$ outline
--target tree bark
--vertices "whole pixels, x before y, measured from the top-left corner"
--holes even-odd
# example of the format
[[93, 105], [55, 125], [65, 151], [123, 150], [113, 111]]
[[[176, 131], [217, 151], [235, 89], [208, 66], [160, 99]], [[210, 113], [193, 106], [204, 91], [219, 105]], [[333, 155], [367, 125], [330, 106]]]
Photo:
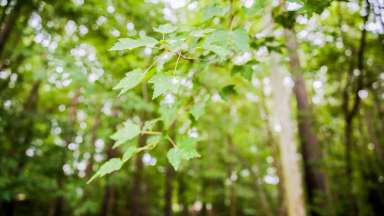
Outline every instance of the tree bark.
[[[171, 216], [173, 215], [172, 206], [173, 185], [173, 181], [175, 173], [172, 166], [168, 163], [166, 167], [165, 176], [165, 184], [164, 203], [164, 216]], [[176, 136], [176, 122], [174, 122], [170, 129], [171, 131], [171, 136], [172, 140], [175, 140]], [[169, 144], [169, 147], [172, 148], [172, 146], [173, 145]]]
[[174, 171], [171, 165], [167, 165], [166, 169], [165, 178], [165, 184], [164, 203], [164, 216], [172, 216], [172, 199], [173, 187], [173, 183]]
[[365, 27], [368, 21], [370, 14], [370, 4], [368, 0], [366, 0], [366, 13], [363, 17], [363, 27], [361, 31], [360, 44], [357, 53], [357, 68], [360, 73], [357, 79], [354, 93], [353, 97], [354, 99], [351, 108], [349, 106], [350, 96], [348, 91], [352, 83], [352, 75], [353, 77], [352, 67], [348, 73], [348, 77], [346, 85], [344, 89], [343, 108], [345, 125], [344, 129], [345, 145], [345, 161], [346, 165], [345, 169], [347, 180], [348, 178], [347, 185], [350, 199], [348, 208], [352, 210], [352, 215], [358, 215], [358, 206], [355, 199], [355, 195], [353, 189], [353, 169], [352, 160], [353, 138], [353, 127], [354, 119], [358, 113], [361, 103], [361, 99], [359, 95], [359, 91], [363, 89], [364, 85], [364, 56], [366, 44], [366, 36], [367, 32]]
[[[298, 53], [298, 45], [295, 32], [291, 29], [286, 28], [284, 31], [286, 41], [286, 45], [289, 55], [289, 64], [292, 76], [294, 77], [294, 86], [293, 91], [296, 98], [298, 112], [297, 120], [301, 145], [301, 150], [303, 158], [304, 172], [306, 187], [308, 198], [310, 204], [319, 207], [324, 207], [326, 202], [322, 201], [317, 204], [317, 194], [326, 195], [325, 176], [322, 170], [320, 169], [319, 164], [322, 160], [322, 154], [321, 147], [315, 134], [313, 128], [313, 117], [310, 105], [308, 101], [308, 94], [305, 86], [305, 82], [302, 74], [302, 70]], [[317, 215], [316, 211], [311, 211], [311, 215]]]
[[[235, 181], [233, 181], [232, 182], [231, 177], [234, 171], [234, 166], [233, 162], [229, 162], [227, 165], [228, 171], [227, 169], [228, 175], [228, 179], [230, 179], [230, 184], [228, 185], [229, 189], [229, 198], [229, 216], [236, 216], [237, 214], [237, 201], [235, 185]], [[230, 134], [227, 134], [227, 139], [226, 139], [228, 147], [227, 150], [228, 154], [232, 154], [236, 151], [232, 138]]]
[[[100, 212], [100, 216], [108, 216], [110, 211], [111, 202], [110, 201], [113, 194], [112, 195], [112, 190], [111, 186], [107, 185], [106, 185], [104, 189], [103, 201], [102, 202], [102, 207]], [[107, 176], [106, 178], [108, 178]]]
[[[274, 167], [276, 167], [277, 173], [278, 179], [279, 177], [278, 188], [277, 202], [278, 204], [277, 209], [276, 211], [272, 213], [272, 211], [268, 214], [267, 212], [265, 215], [273, 214], [281, 216], [285, 216], [287, 213], [287, 211], [285, 207], [286, 206], [284, 198], [284, 182], [281, 160], [280, 161], [281, 156], [278, 143], [276, 141], [272, 131], [273, 125], [271, 121], [271, 115], [269, 111], [268, 107], [266, 103], [266, 95], [263, 93], [261, 102], [262, 106], [262, 110], [263, 110], [266, 116], [265, 118], [267, 138], [267, 143], [271, 150], [274, 159], [273, 162]], [[262, 88], [264, 89], [263, 82], [262, 84]], [[252, 170], [251, 173], [253, 173]]]
[[20, 13], [25, 0], [16, 0], [15, 6], [14, 7], [8, 15], [4, 17], [4, 21], [5, 22], [1, 23], [0, 30], [0, 56], [2, 56], [4, 49], [6, 43], [9, 37], [11, 32], [14, 27]]
[[[143, 192], [143, 183], [142, 185], [143, 177], [143, 167], [142, 154], [139, 154], [135, 159], [135, 168], [132, 187], [132, 199], [131, 212], [132, 216], [142, 216], [146, 215], [145, 213], [145, 209], [143, 205], [143, 198], [145, 195]], [[145, 145], [146, 143], [147, 136], [142, 134], [139, 138], [138, 145], [139, 148]]]
[[[65, 163], [67, 155], [67, 147], [69, 144], [72, 137], [73, 130], [72, 126], [76, 119], [77, 109], [79, 101], [80, 95], [80, 89], [77, 89], [74, 95], [71, 100], [71, 103], [68, 115], [68, 125], [70, 132], [66, 135], [65, 140], [65, 146], [62, 150], [62, 154], [60, 159], [60, 163], [57, 171], [57, 175], [56, 179], [59, 192], [64, 186], [64, 180], [65, 176], [63, 172], [62, 168]], [[59, 195], [56, 199], [55, 202], [54, 206], [55, 206], [53, 215], [55, 216], [59, 216], [63, 215], [63, 211], [64, 203], [65, 201], [63, 196]]]
[[296, 149], [296, 145], [294, 141], [294, 135], [291, 118], [290, 100], [290, 91], [283, 84], [284, 75], [280, 72], [281, 68], [278, 67], [279, 64], [276, 57], [275, 59], [273, 55], [271, 57], [271, 83], [273, 91], [272, 99], [273, 103], [272, 107], [273, 123], [278, 139], [279, 147], [281, 155], [282, 172], [284, 180], [284, 188], [285, 192], [284, 194], [286, 202], [288, 215], [291, 216], [302, 216], [306, 215], [303, 192], [301, 175], [297, 152]]
[[[106, 183], [105, 183], [103, 199], [101, 207], [100, 216], [106, 216], [113, 215], [111, 212], [112, 207], [113, 205], [114, 193], [114, 189], [110, 184], [109, 186], [108, 177], [107, 175], [106, 179]], [[107, 160], [111, 159], [111, 158], [115, 157], [116, 153], [116, 152], [113, 148], [113, 143], [112, 143], [108, 146], [107, 153]]]
[[183, 174], [179, 174], [177, 179], [178, 181], [178, 195], [181, 205], [182, 203], [182, 208], [181, 215], [184, 216], [188, 216], [189, 214], [188, 207], [188, 203], [186, 191], [187, 191], [187, 186], [185, 181], [184, 176]]

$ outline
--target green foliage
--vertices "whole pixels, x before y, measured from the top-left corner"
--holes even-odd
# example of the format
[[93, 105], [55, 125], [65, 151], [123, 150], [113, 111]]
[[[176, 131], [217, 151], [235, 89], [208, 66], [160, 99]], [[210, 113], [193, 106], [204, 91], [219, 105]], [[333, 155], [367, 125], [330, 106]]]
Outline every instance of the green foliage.
[[164, 74], [155, 74], [157, 75], [153, 76], [149, 82], [153, 84], [154, 88], [154, 92], [152, 98], [154, 99], [160, 96], [160, 95], [164, 95], [168, 93], [176, 93], [178, 89], [176, 84], [173, 81], [174, 78], [172, 76]]
[[134, 123], [130, 121], [126, 121], [128, 122], [125, 122], [122, 128], [121, 128], [111, 136], [112, 139], [116, 141], [114, 145], [114, 147], [116, 147], [134, 138], [140, 134], [140, 127]]
[[155, 127], [156, 123], [160, 121], [161, 119], [162, 118], [158, 118], [148, 121], [145, 122], [142, 130], [145, 131], [150, 131]]
[[171, 33], [177, 30], [177, 27], [173, 25], [169, 24], [165, 24], [163, 25], [158, 26], [160, 27], [156, 27], [155, 26], [154, 31], [164, 34], [166, 34]]
[[99, 177], [102, 177], [113, 172], [118, 170], [122, 167], [123, 163], [123, 162], [121, 159], [117, 158], [112, 158], [103, 164], [87, 183], [89, 183], [93, 181], [95, 179]]
[[224, 7], [219, 5], [213, 5], [211, 6], [210, 6], [203, 8], [203, 20], [205, 21], [217, 16], [224, 16], [227, 12], [228, 14], [229, 9], [228, 7]]
[[153, 47], [159, 43], [159, 41], [151, 37], [146, 36], [142, 36], [142, 37], [138, 39], [124, 38], [119, 39], [119, 41], [109, 50], [111, 51], [130, 50], [140, 47]]
[[159, 144], [162, 139], [162, 136], [158, 135], [154, 135], [156, 136], [152, 136], [147, 139], [147, 145], [153, 147], [154, 147], [158, 144]]
[[252, 65], [248, 65], [249, 64], [245, 65], [235, 65], [232, 69], [231, 73], [234, 75], [238, 74], [248, 80], [251, 81], [253, 76], [253, 72]]
[[220, 96], [225, 100], [229, 99], [229, 97], [234, 95], [238, 93], [237, 92], [235, 88], [236, 86], [232, 84], [230, 85], [228, 85], [224, 87], [220, 90]]
[[230, 53], [231, 49], [234, 51], [238, 51], [243, 52], [249, 50], [249, 38], [247, 33], [242, 29], [236, 29], [235, 31], [221, 30], [217, 30], [209, 34], [206, 38], [202, 46], [205, 49], [213, 52], [221, 57], [227, 57]]
[[195, 145], [197, 141], [191, 138], [184, 138], [179, 141], [177, 145], [170, 149], [167, 154], [167, 157], [170, 163], [171, 163], [175, 170], [179, 170], [183, 161], [186, 161], [200, 156], [198, 152], [197, 153]]
[[122, 160], [124, 162], [128, 161], [138, 150], [137, 148], [133, 146], [129, 146], [125, 151], [123, 155]]
[[171, 126], [176, 119], [177, 111], [178, 111], [176, 106], [161, 106], [159, 110], [159, 111], [161, 115], [161, 119], [164, 123], [164, 128], [167, 129]]
[[145, 75], [140, 69], [136, 69], [127, 73], [126, 74], [125, 78], [124, 78], [112, 89], [116, 90], [120, 90], [119, 96], [120, 95], [135, 87], [139, 84], [141, 83], [145, 76]]
[[[282, 208], [279, 154], [275, 152], [278, 140], [275, 136], [274, 113], [270, 111], [274, 64], [279, 64], [285, 73], [284, 84], [290, 84], [288, 59], [291, 53], [287, 52], [283, 28], [294, 28], [297, 35], [299, 55], [309, 103], [314, 114], [311, 122], [325, 158], [315, 163], [327, 176], [327, 195], [340, 198], [330, 206], [310, 205], [306, 207], [320, 215], [350, 215], [349, 192], [351, 187], [361, 215], [376, 215], [383, 212], [383, 161], [379, 151], [383, 146], [382, 126], [383, 94], [382, 77], [384, 53], [382, 35], [377, 27], [378, 14], [371, 11], [366, 28], [364, 51], [361, 51], [363, 18], [360, 13], [366, 5], [366, 1], [287, 0], [303, 6], [293, 11], [286, 11], [287, 4], [273, 4], [267, 0], [243, 1], [148, 1], [126, 0], [100, 1], [8, 0], [9, 5], [0, 5], [3, 14], [1, 35], [5, 35], [1, 43], [0, 98], [0, 215], [8, 215], [2, 208], [15, 206], [13, 215], [133, 215], [134, 209], [141, 209], [145, 215], [160, 215], [165, 203], [171, 203], [174, 216], [199, 213], [188, 211], [202, 204], [201, 214], [208, 208], [217, 215], [227, 215], [231, 208], [239, 215], [278, 215]], [[345, 107], [350, 108], [361, 95], [350, 131], [352, 135], [351, 163], [353, 168], [351, 182], [341, 171], [345, 165]], [[165, 191], [172, 191], [170, 202], [163, 200]], [[21, 10], [14, 17], [14, 3], [21, 4]], [[168, 166], [172, 166], [178, 172], [168, 177]], [[292, 109], [296, 116], [303, 116], [297, 110], [292, 100]], [[10, 20], [12, 24], [8, 37], [6, 25]], [[272, 52], [279, 61], [270, 60]], [[362, 61], [363, 70], [356, 70]], [[326, 199], [320, 194], [315, 199]], [[369, 1], [373, 10], [375, 1]]]
[[195, 120], [199, 120], [200, 117], [204, 115], [205, 111], [205, 105], [203, 104], [197, 104], [191, 108], [191, 111], [190, 111]]

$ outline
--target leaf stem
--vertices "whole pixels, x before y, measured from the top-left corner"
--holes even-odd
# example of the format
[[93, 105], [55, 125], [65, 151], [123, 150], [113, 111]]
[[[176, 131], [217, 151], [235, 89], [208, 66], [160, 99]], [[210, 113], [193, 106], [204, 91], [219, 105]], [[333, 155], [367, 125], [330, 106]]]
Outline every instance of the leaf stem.
[[177, 147], [175, 142], [173, 141], [171, 137], [167, 136], [167, 140], [171, 143], [173, 147]]
[[141, 134], [152, 135], [161, 135], [161, 132], [155, 131], [141, 131]]
[[175, 65], [174, 72], [174, 76], [176, 73], [178, 65], [181, 55], [180, 51], [179, 53], [178, 51], [178, 57]]
[[156, 64], [154, 63], [158, 63], [156, 62], [160, 59], [158, 58], [156, 59], [154, 60], [156, 61], [153, 61], [151, 65], [144, 71], [144, 75], [145, 74]]

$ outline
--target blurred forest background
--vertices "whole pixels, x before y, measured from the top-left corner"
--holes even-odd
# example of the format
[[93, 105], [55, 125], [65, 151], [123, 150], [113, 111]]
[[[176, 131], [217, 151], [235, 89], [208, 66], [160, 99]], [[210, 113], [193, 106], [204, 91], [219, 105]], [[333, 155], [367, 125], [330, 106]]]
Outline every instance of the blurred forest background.
[[75, 0], [0, 0], [0, 215], [9, 216], [125, 215], [138, 216], [174, 215], [235, 216], [257, 215], [264, 216], [289, 216], [384, 215], [384, 0]]

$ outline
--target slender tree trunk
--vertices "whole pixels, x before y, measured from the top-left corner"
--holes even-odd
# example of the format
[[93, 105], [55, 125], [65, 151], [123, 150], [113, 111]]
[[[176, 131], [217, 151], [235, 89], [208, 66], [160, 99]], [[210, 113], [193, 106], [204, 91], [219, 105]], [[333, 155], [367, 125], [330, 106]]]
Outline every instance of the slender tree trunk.
[[185, 181], [184, 176], [183, 174], [179, 174], [178, 177], [178, 195], [181, 205], [182, 203], [182, 208], [181, 215], [183, 216], [187, 216], [189, 215], [188, 206], [186, 190], [187, 192], [187, 186]]
[[[227, 165], [228, 169], [228, 178], [230, 179], [229, 190], [229, 216], [236, 216], [237, 214], [237, 201], [235, 185], [235, 181], [231, 181], [233, 180], [231, 178], [234, 173], [234, 166], [233, 162], [229, 162]], [[232, 154], [236, 152], [235, 146], [234, 146], [232, 138], [230, 134], [227, 134], [227, 139], [226, 139], [228, 146], [227, 150], [228, 154]]]
[[[135, 168], [133, 176], [133, 182], [131, 191], [132, 195], [131, 206], [131, 215], [134, 216], [143, 216], [147, 215], [146, 208], [144, 205], [144, 199], [146, 195], [143, 189], [144, 189], [143, 180], [143, 171], [144, 167], [142, 159], [142, 153], [139, 153], [136, 157], [134, 162], [135, 164]], [[147, 135], [140, 135], [138, 142], [138, 148], [142, 147], [146, 145]], [[142, 85], [141, 93], [145, 101], [148, 101], [148, 92], [146, 84]], [[148, 118], [148, 113], [144, 112], [141, 114], [141, 118], [143, 122], [147, 120]]]
[[[174, 177], [175, 174], [172, 166], [168, 163], [166, 167], [165, 176], [165, 184], [164, 203], [164, 216], [171, 216], [173, 215], [172, 206], [173, 185], [173, 181]], [[176, 137], [176, 121], [171, 127], [171, 137], [174, 141]], [[169, 143], [170, 148], [172, 147], [171, 143], [170, 145]]]
[[165, 178], [165, 184], [164, 203], [164, 216], [172, 216], [172, 199], [173, 187], [173, 183], [174, 171], [171, 165], [167, 165], [166, 169]]
[[296, 147], [294, 140], [294, 135], [291, 117], [290, 100], [290, 96], [289, 89], [283, 85], [284, 75], [279, 71], [282, 69], [277, 66], [279, 61], [271, 55], [271, 75], [272, 73], [271, 82], [273, 92], [272, 101], [273, 99], [272, 111], [274, 128], [277, 133], [278, 140], [281, 157], [282, 171], [284, 179], [284, 186], [285, 194], [284, 192], [288, 214], [290, 216], [302, 216], [306, 215], [305, 210], [305, 205], [302, 186], [303, 186], [302, 182], [300, 169]]
[[2, 26], [5, 18], [8, 12], [8, 10], [13, 1], [12, 0], [8, 0], [6, 4], [3, 8], [0, 19], [0, 26]]
[[100, 216], [108, 216], [110, 211], [111, 202], [110, 201], [113, 194], [112, 193], [112, 189], [110, 185], [106, 185], [104, 189], [104, 193], [103, 197], [102, 206], [100, 213]]
[[[90, 143], [93, 149], [95, 148], [95, 144], [97, 139], [97, 135], [98, 129], [100, 125], [100, 113], [96, 113], [96, 116], [95, 116], [93, 125], [91, 130], [91, 134]], [[87, 166], [85, 171], [87, 179], [92, 175], [94, 162], [94, 150], [92, 150]]]
[[[10, 156], [14, 158], [17, 162], [16, 168], [10, 173], [12, 179], [17, 179], [22, 172], [27, 162], [25, 151], [30, 145], [30, 143], [33, 138], [33, 130], [30, 126], [35, 122], [29, 116], [23, 124], [22, 123], [22, 128], [12, 128], [9, 132], [9, 139], [13, 146], [14, 144], [18, 148], [11, 149]], [[41, 81], [35, 81], [32, 85], [32, 87], [23, 105], [22, 115], [21, 118], [23, 118], [27, 115], [31, 115], [36, 114], [39, 97], [39, 90], [41, 85]], [[14, 212], [17, 207], [17, 202], [12, 198], [11, 200], [0, 203], [0, 213], [6, 215], [14, 216]]]
[[347, 179], [347, 186], [349, 191], [348, 193], [349, 197], [348, 208], [352, 210], [352, 215], [359, 215], [359, 211], [358, 206], [356, 200], [356, 196], [353, 190], [353, 171], [352, 160], [353, 138], [353, 127], [354, 119], [358, 113], [359, 109], [360, 109], [361, 99], [359, 95], [359, 91], [363, 89], [364, 85], [364, 56], [366, 44], [366, 36], [367, 32], [365, 27], [368, 21], [370, 14], [370, 5], [368, 0], [366, 0], [366, 14], [363, 18], [363, 27], [361, 31], [360, 43], [359, 48], [357, 52], [357, 68], [359, 71], [359, 76], [357, 77], [356, 86], [353, 97], [354, 99], [351, 108], [349, 108], [349, 104], [350, 98], [348, 91], [352, 83], [352, 68], [348, 73], [348, 77], [343, 100], [343, 106], [345, 126], [344, 130], [345, 142], [345, 160], [346, 166], [345, 170]]
[[[57, 171], [57, 175], [56, 179], [59, 191], [63, 189], [64, 185], [64, 180], [65, 176], [63, 172], [62, 168], [65, 163], [67, 156], [67, 147], [69, 144], [72, 137], [73, 130], [72, 126], [76, 119], [77, 109], [79, 101], [80, 95], [80, 89], [76, 89], [74, 96], [72, 98], [70, 107], [68, 115], [68, 122], [69, 132], [66, 136], [65, 141], [65, 146], [62, 150], [61, 158], [60, 159], [60, 163]], [[64, 199], [63, 195], [59, 195], [56, 199], [54, 205], [55, 207], [53, 215], [55, 216], [59, 216], [63, 215]]]
[[1, 26], [0, 27], [0, 56], [2, 56], [5, 45], [9, 37], [11, 32], [14, 27], [20, 13], [23, 5], [25, 4], [24, 0], [16, 0], [15, 6], [14, 7], [9, 14], [4, 17], [4, 20]]
[[[141, 216], [146, 215], [145, 213], [145, 209], [143, 205], [143, 198], [145, 195], [143, 192], [143, 167], [144, 169], [142, 158], [142, 154], [140, 154], [136, 156], [135, 161], [135, 169], [133, 179], [132, 190], [132, 196], [131, 215], [134, 216]], [[147, 136], [142, 134], [139, 138], [138, 145], [139, 148], [145, 145], [146, 143]]]
[[374, 149], [377, 159], [384, 161], [384, 152], [382, 147], [380, 143], [379, 137], [377, 136], [377, 132], [374, 126], [374, 120], [372, 119], [372, 115], [373, 109], [371, 113], [370, 110], [365, 112], [365, 121], [367, 128], [368, 134], [372, 143], [373, 143], [374, 147]]
[[[114, 215], [110, 212], [112, 211], [114, 195], [114, 189], [110, 184], [109, 186], [108, 175], [106, 178], [106, 183], [104, 189], [104, 194], [102, 203], [101, 207], [100, 216], [107, 216]], [[113, 148], [113, 143], [112, 143], [108, 146], [107, 153], [107, 160], [111, 159], [111, 158], [115, 157], [116, 153], [116, 152]]]
[[[322, 153], [320, 145], [313, 129], [313, 117], [309, 102], [308, 101], [308, 94], [305, 86], [305, 82], [302, 74], [302, 70], [298, 53], [298, 45], [295, 32], [291, 29], [284, 29], [284, 33], [286, 42], [286, 46], [289, 54], [289, 64], [292, 76], [294, 77], [294, 86], [293, 90], [296, 98], [298, 112], [297, 120], [301, 145], [301, 150], [303, 158], [305, 180], [308, 197], [310, 204], [320, 207], [325, 207], [325, 202], [321, 200], [321, 203], [316, 203], [317, 194], [326, 195], [325, 176], [319, 165], [322, 160]], [[318, 214], [312, 210], [311, 214], [316, 215]]]
[[235, 188], [233, 184], [231, 184], [229, 189], [229, 215], [232, 216], [237, 216], [237, 207], [236, 192]]
[[[262, 104], [262, 109], [266, 115], [265, 119], [266, 125], [266, 132], [268, 136], [267, 139], [268, 146], [270, 147], [274, 159], [273, 164], [276, 168], [277, 172], [277, 175], [279, 179], [278, 188], [277, 202], [278, 204], [276, 212], [273, 212], [277, 215], [281, 216], [285, 216], [287, 211], [285, 207], [286, 206], [284, 198], [284, 182], [281, 160], [280, 161], [281, 156], [279, 151], [279, 147], [277, 142], [276, 141], [272, 131], [273, 125], [271, 121], [271, 115], [269, 111], [268, 107], [266, 103], [266, 96], [263, 92], [261, 104]], [[269, 214], [265, 214], [265, 215], [269, 215]], [[271, 213], [269, 213], [272, 214], [272, 210]]]
[[11, 201], [1, 202], [0, 209], [1, 210], [0, 213], [5, 216], [13, 216], [14, 214], [15, 208], [15, 204], [16, 204], [15, 200], [9, 200]]

